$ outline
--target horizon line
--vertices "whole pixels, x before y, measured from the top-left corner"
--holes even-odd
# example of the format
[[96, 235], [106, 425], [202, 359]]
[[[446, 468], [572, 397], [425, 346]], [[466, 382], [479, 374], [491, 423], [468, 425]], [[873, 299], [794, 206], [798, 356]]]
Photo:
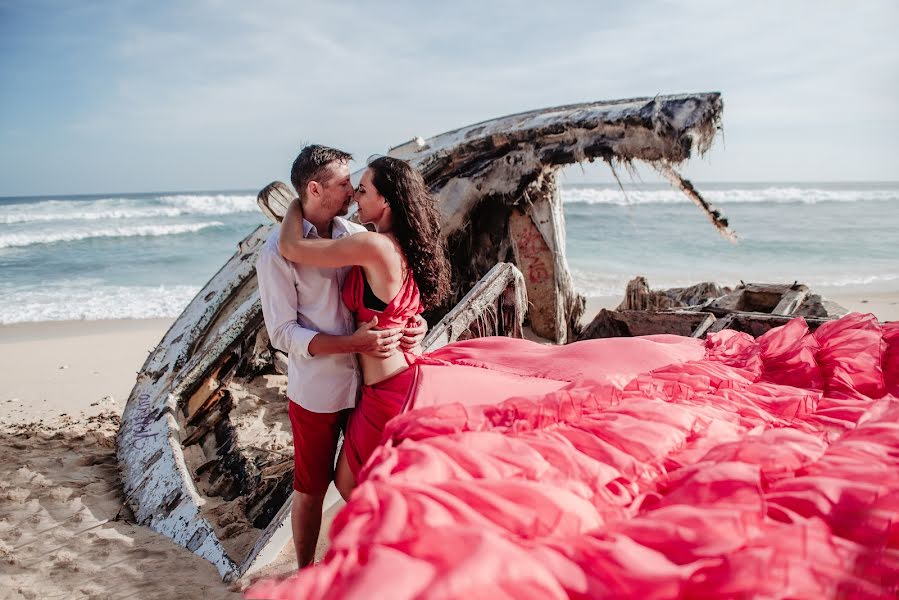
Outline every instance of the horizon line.
[[[235, 188], [205, 188], [138, 191], [118, 191], [63, 193], [39, 193], [0, 195], [0, 200], [15, 198], [37, 198], [41, 197], [56, 198], [71, 198], [93, 196], [187, 194], [235, 192], [258, 193], [251, 188], [233, 187]], [[844, 180], [759, 180], [755, 181], [745, 180], [699, 180], [691, 179], [690, 181], [698, 186], [709, 184], [750, 184], [755, 185], [762, 184], [797, 185], [820, 184], [882, 184], [899, 185], [899, 180], [850, 179]], [[570, 185], [608, 185], [619, 186], [615, 181], [579, 181], [567, 183]], [[637, 181], [632, 180], [621, 182], [626, 185], [630, 184], [643, 185], [667, 185], [664, 181], [655, 182]], [[265, 185], [257, 189], [261, 191]], [[566, 184], [560, 183], [561, 188]]]

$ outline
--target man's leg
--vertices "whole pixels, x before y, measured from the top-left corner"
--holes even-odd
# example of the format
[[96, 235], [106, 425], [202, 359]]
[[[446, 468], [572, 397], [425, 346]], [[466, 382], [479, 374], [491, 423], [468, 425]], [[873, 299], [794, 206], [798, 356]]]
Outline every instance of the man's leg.
[[312, 564], [321, 526], [323, 501], [334, 472], [334, 461], [343, 415], [339, 413], [313, 413], [290, 400], [289, 412], [294, 446], [294, 475], [291, 514], [291, 524], [298, 565], [300, 568]]
[[301, 568], [312, 564], [319, 535], [322, 518], [322, 510], [324, 495], [312, 495], [294, 491], [292, 500], [291, 515], [292, 532], [297, 558], [298, 567]]

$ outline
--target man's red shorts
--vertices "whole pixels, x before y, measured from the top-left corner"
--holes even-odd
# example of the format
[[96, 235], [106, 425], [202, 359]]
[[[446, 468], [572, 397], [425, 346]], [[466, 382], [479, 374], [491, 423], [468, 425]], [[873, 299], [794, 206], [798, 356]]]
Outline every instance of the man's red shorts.
[[289, 400], [289, 416], [293, 435], [294, 453], [294, 470], [293, 489], [299, 492], [312, 495], [324, 495], [334, 475], [335, 457], [340, 432], [344, 427], [349, 410], [332, 413], [314, 413], [302, 407], [295, 402]]

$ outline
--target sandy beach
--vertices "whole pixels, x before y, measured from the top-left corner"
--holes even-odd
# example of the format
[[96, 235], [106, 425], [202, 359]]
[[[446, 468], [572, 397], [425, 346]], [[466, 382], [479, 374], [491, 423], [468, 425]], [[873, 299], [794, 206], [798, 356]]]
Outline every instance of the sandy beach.
[[[3, 463], [0, 481], [0, 598], [239, 598], [237, 590], [221, 582], [213, 566], [132, 520], [119, 486], [114, 447], [118, 420], [139, 369], [148, 354], [172, 324], [170, 319], [144, 320], [64, 321], [0, 326], [0, 367], [4, 384], [0, 397], [0, 451]], [[899, 292], [893, 293], [827, 295], [851, 310], [874, 313], [883, 321], [899, 319]], [[585, 320], [602, 308], [614, 308], [621, 300], [616, 296], [589, 298]], [[284, 552], [275, 573], [289, 569], [290, 554]]]

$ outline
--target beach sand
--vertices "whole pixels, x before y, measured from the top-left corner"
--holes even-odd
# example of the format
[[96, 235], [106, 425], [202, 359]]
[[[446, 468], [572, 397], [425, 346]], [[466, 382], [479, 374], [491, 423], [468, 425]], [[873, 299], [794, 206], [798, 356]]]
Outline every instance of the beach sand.
[[[0, 459], [0, 598], [88, 598], [92, 599], [141, 598], [240, 598], [235, 587], [222, 583], [213, 566], [145, 527], [134, 524], [121, 493], [114, 446], [118, 420], [139, 369], [149, 353], [170, 326], [171, 319], [145, 320], [54, 322], [0, 326]], [[853, 293], [825, 295], [850, 309], [874, 313], [881, 320], [899, 320], [899, 291], [892, 293]], [[621, 300], [617, 297], [589, 298], [584, 320], [589, 321], [600, 308], [614, 308]], [[285, 573], [291, 569], [292, 551], [289, 545], [267, 573]]]

